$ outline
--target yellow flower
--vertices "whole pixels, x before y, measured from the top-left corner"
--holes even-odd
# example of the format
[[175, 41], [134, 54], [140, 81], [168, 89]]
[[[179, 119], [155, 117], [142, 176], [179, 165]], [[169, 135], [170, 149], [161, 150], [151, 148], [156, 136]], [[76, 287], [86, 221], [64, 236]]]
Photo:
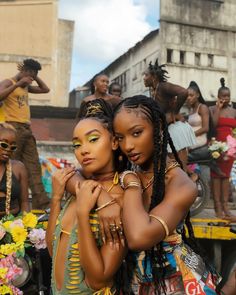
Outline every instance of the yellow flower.
[[0, 245], [0, 258], [2, 258], [13, 253], [17, 252], [19, 250], [23, 250], [24, 248], [24, 244], [19, 242], [15, 243]]
[[0, 288], [0, 294], [3, 295], [13, 295], [13, 292], [11, 288], [6, 285], [1, 285]]
[[215, 160], [216, 159], [220, 157], [220, 153], [216, 151], [212, 153], [212, 156]]
[[2, 224], [4, 228], [8, 231], [9, 231], [10, 226], [12, 222], [13, 221], [7, 221]]
[[9, 268], [0, 268], [0, 280], [4, 280], [6, 276], [8, 269]]
[[11, 231], [11, 234], [13, 238], [13, 241], [16, 242], [24, 243], [25, 239], [26, 241], [27, 235], [27, 230], [19, 226], [14, 227]]
[[30, 212], [28, 213], [27, 214], [23, 216], [23, 220], [24, 226], [28, 228], [28, 227], [31, 228], [35, 228], [37, 224], [37, 216]]

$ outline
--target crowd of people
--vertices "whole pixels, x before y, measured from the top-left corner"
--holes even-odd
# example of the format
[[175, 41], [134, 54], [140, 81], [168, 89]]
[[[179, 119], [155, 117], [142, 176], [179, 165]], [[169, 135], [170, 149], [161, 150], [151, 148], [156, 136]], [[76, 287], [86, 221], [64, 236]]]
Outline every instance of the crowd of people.
[[[199, 177], [188, 168], [188, 155], [206, 150], [213, 137], [223, 142], [236, 126], [236, 113], [230, 104], [230, 91], [222, 77], [216, 104], [209, 109], [196, 82], [192, 81], [187, 88], [167, 82], [168, 73], [164, 65], [160, 65], [157, 60], [150, 64], [144, 74], [144, 85], [149, 88], [150, 96], [138, 95], [123, 99], [121, 86], [115, 82], [109, 85], [109, 77], [102, 72], [93, 78], [91, 85], [91, 95], [85, 98], [81, 104], [77, 117], [78, 122], [71, 134], [74, 151], [80, 168], [70, 167], [56, 171], [52, 179], [53, 189], [46, 238], [48, 251], [52, 258], [52, 272], [51, 291], [53, 295], [80, 294], [160, 295], [221, 294], [230, 295], [235, 294], [235, 275], [230, 276], [230, 281], [221, 289], [219, 285], [221, 278], [195, 240], [190, 219], [190, 208], [197, 196], [196, 182]], [[0, 82], [0, 100], [3, 104], [5, 123], [0, 123], [0, 215], [16, 214], [20, 211], [29, 211], [28, 184], [32, 192], [33, 208], [43, 208], [48, 205], [48, 199], [43, 189], [37, 150], [35, 140], [30, 127], [30, 116], [28, 100], [28, 93], [47, 93], [50, 88], [37, 76], [41, 66], [36, 60], [28, 59], [18, 66], [18, 73], [13, 77]], [[229, 195], [229, 178], [234, 158], [221, 158], [216, 161], [217, 169], [211, 170], [212, 182], [212, 190], [216, 216], [220, 218], [234, 219], [228, 207]], [[185, 104], [189, 109], [188, 119], [182, 115], [181, 109]], [[38, 85], [31, 85], [34, 80]], [[65, 200], [65, 193], [70, 196]]]

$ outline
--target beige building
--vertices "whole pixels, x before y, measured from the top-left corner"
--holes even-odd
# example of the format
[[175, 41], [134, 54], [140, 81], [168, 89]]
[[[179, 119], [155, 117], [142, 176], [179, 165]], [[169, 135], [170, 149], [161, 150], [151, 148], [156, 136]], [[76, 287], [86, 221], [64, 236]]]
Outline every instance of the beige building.
[[15, 0], [11, 1], [0, 1], [0, 34], [1, 38], [0, 47], [0, 80], [11, 77], [15, 74], [17, 69], [16, 65], [24, 59], [29, 58], [37, 59], [42, 65], [42, 71], [39, 72], [39, 76], [47, 83], [51, 90], [48, 94], [38, 95], [30, 94], [30, 104], [35, 105], [43, 105], [68, 106], [72, 50], [74, 22], [72, 21], [58, 19], [58, 0]]
[[150, 61], [154, 61], [158, 56], [160, 63], [166, 63], [170, 78], [169, 81], [187, 87], [190, 81], [194, 80], [199, 84], [204, 96], [208, 100], [215, 100], [220, 83], [219, 81], [221, 77], [225, 78], [226, 84], [231, 90], [231, 97], [236, 102], [236, 84], [234, 80], [236, 71], [236, 26], [235, 22], [236, 8], [236, 0], [160, 0], [160, 28], [150, 33], [142, 40], [124, 54], [118, 58], [102, 71], [107, 73], [111, 81], [117, 81], [123, 86], [123, 97], [147, 92], [143, 84], [142, 73], [147, 67]]

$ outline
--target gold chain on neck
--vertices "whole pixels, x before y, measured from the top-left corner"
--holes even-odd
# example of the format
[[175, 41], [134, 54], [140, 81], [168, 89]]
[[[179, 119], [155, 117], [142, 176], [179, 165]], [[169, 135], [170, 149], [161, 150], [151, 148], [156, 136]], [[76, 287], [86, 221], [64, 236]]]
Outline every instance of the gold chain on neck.
[[10, 160], [9, 160], [6, 165], [6, 194], [5, 209], [6, 215], [9, 215], [10, 213], [10, 206], [11, 196], [12, 180], [12, 166]]

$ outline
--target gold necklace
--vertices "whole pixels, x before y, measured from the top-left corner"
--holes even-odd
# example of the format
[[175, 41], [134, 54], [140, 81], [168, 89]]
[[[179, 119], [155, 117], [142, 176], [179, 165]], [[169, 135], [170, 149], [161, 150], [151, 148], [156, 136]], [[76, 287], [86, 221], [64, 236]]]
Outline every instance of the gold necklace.
[[107, 189], [105, 188], [107, 192], [110, 192], [113, 188], [113, 187], [119, 183], [119, 175], [117, 171], [114, 175], [113, 180], [111, 186]]
[[154, 179], [154, 174], [148, 181], [144, 187], [142, 183], [143, 192], [149, 188], [153, 183]]

